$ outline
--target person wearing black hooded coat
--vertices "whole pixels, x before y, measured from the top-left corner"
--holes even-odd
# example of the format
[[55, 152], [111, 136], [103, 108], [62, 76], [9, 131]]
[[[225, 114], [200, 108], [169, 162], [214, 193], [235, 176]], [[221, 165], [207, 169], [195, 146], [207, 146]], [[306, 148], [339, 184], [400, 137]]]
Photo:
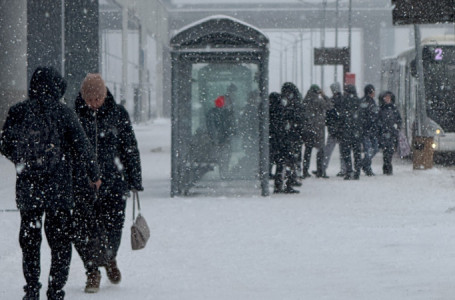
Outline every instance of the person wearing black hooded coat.
[[393, 175], [392, 158], [398, 142], [398, 137], [402, 124], [402, 119], [398, 109], [395, 105], [395, 96], [391, 91], [387, 91], [382, 93], [379, 99], [380, 107], [378, 117], [379, 139], [379, 143], [380, 147], [383, 151], [383, 174], [388, 175]]
[[[0, 141], [0, 152], [15, 164], [17, 172], [16, 183], [16, 200], [21, 218], [19, 241], [23, 254], [23, 271], [26, 282], [24, 299], [38, 300], [41, 285], [39, 281], [40, 273], [40, 247], [42, 239], [41, 229], [43, 226], [51, 252], [51, 263], [47, 295], [49, 299], [63, 299], [65, 294], [63, 288], [68, 278], [72, 251], [71, 240], [71, 210], [74, 206], [73, 197], [73, 182], [71, 177], [72, 167], [68, 158], [72, 152], [76, 153], [80, 162], [87, 171], [87, 181], [83, 184], [88, 189], [90, 183], [98, 188], [101, 183], [99, 179], [99, 170], [95, 162], [95, 154], [74, 112], [63, 103], [59, 101], [65, 92], [66, 82], [54, 68], [38, 67], [32, 75], [29, 90], [29, 99], [12, 106], [9, 110]], [[54, 144], [46, 145], [55, 157], [47, 157], [56, 164], [47, 163], [40, 159], [41, 168], [37, 168], [37, 162], [31, 160], [29, 156], [21, 155], [24, 149], [19, 148], [39, 147], [35, 145], [20, 145], [31, 133], [24, 125], [35, 121], [26, 118], [42, 119], [47, 121], [46, 131], [52, 131]], [[42, 220], [45, 214], [44, 227]], [[43, 144], [42, 140], [36, 143]], [[39, 131], [44, 131], [42, 126]]]
[[294, 146], [293, 137], [294, 133], [291, 129], [290, 123], [288, 118], [290, 118], [289, 114], [291, 111], [287, 109], [287, 103], [283, 102], [279, 93], [273, 92], [269, 95], [270, 109], [269, 144], [270, 152], [270, 161], [276, 165], [276, 170], [273, 176], [274, 182], [274, 193], [299, 193], [292, 186], [291, 174], [286, 172], [286, 168], [291, 169], [295, 165]]
[[[121, 279], [121, 274], [118, 268], [116, 258], [120, 244], [125, 218], [126, 200], [130, 191], [136, 192], [143, 190], [139, 149], [128, 113], [123, 106], [116, 104], [113, 96], [106, 87], [103, 80], [99, 74], [88, 74], [82, 84], [81, 91], [75, 101], [75, 110], [81, 124], [96, 152], [96, 160], [100, 168], [103, 183], [98, 193], [86, 188], [87, 173], [84, 167], [78, 164], [78, 160], [73, 160], [76, 166], [74, 170], [76, 207], [74, 212], [77, 236], [75, 240], [75, 247], [82, 259], [87, 272], [87, 283], [85, 291], [90, 294], [98, 291], [101, 277], [98, 267], [105, 266], [110, 281], [117, 285]], [[97, 244], [91, 242], [94, 236], [104, 238], [103, 243]], [[94, 221], [98, 225], [94, 227]], [[94, 232], [97, 228], [100, 232]]]

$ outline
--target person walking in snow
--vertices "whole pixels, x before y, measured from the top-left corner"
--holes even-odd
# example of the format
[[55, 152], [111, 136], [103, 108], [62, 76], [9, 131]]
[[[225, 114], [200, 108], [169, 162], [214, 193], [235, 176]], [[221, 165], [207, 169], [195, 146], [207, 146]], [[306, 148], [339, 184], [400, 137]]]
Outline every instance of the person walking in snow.
[[397, 107], [395, 105], [395, 96], [391, 91], [386, 91], [379, 98], [380, 108], [378, 116], [379, 141], [380, 147], [383, 152], [383, 174], [388, 175], [393, 175], [392, 158], [398, 142], [398, 137], [402, 124], [402, 119]]
[[[84, 165], [80, 164], [78, 159], [74, 159], [75, 201], [74, 218], [76, 236], [74, 244], [84, 264], [87, 276], [85, 292], [90, 293], [98, 293], [101, 277], [99, 267], [105, 267], [108, 278], [112, 283], [117, 284], [121, 281], [121, 273], [117, 265], [116, 259], [121, 240], [125, 217], [126, 202], [129, 192], [143, 191], [140, 157], [136, 139], [128, 113], [123, 106], [116, 104], [113, 96], [107, 88], [100, 74], [88, 74], [82, 82], [80, 93], [75, 101], [75, 110], [92, 146], [96, 149], [96, 161], [100, 167], [103, 184], [98, 192], [87, 188], [86, 184], [88, 172]], [[102, 240], [98, 243], [92, 240]]]
[[9, 110], [0, 141], [0, 152], [16, 165], [16, 201], [21, 217], [19, 240], [23, 256], [22, 263], [25, 280], [26, 280], [24, 300], [39, 300], [41, 284], [39, 280], [40, 274], [40, 250], [43, 226], [51, 252], [51, 263], [47, 294], [48, 299], [64, 299], [64, 287], [68, 278], [72, 251], [71, 238], [71, 210], [74, 206], [72, 184], [70, 157], [71, 151], [75, 152], [80, 162], [86, 166], [86, 180], [83, 186], [88, 189], [97, 189], [102, 185], [94, 152], [74, 112], [60, 101], [66, 89], [66, 82], [54, 68], [38, 67], [32, 76], [28, 93], [29, 99], [12, 106]]

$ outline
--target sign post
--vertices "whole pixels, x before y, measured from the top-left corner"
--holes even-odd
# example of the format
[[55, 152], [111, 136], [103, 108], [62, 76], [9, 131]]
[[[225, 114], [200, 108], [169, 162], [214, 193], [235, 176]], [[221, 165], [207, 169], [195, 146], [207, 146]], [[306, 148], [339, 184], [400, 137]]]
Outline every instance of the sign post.
[[[349, 73], [350, 69], [350, 49], [345, 47], [341, 48], [314, 48], [314, 65], [343, 65], [343, 74]], [[345, 76], [343, 76], [343, 77], [345, 81]]]

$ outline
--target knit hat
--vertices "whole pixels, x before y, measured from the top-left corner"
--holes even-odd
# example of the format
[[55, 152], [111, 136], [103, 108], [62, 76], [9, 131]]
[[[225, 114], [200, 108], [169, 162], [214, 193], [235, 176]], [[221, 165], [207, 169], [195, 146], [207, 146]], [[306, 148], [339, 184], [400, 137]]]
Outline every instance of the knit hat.
[[82, 97], [84, 100], [91, 99], [103, 99], [105, 98], [107, 94], [107, 90], [104, 81], [99, 73], [89, 73], [84, 79], [81, 85], [81, 90], [80, 90]]
[[219, 108], [220, 108], [224, 107], [225, 103], [225, 98], [224, 96], [220, 96], [216, 98], [214, 102], [215, 102], [215, 106]]
[[314, 84], [310, 86], [310, 89], [311, 91], [316, 93], [320, 91], [320, 87], [316, 84]]

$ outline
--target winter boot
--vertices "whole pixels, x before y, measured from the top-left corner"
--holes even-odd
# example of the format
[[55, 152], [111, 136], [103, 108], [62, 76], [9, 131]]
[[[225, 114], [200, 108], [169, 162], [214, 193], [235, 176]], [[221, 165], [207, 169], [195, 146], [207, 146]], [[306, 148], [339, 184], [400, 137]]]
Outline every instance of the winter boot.
[[105, 265], [108, 278], [109, 279], [111, 283], [116, 284], [120, 283], [121, 279], [121, 273], [117, 265], [116, 260], [117, 259], [113, 259], [109, 261], [108, 262], [106, 266]]
[[365, 170], [364, 168], [364, 173], [368, 176], [375, 176], [375, 175], [371, 168], [366, 168]]
[[360, 171], [356, 171], [355, 173], [354, 171], [353, 178], [355, 180], [359, 180], [360, 176]]
[[391, 170], [393, 170], [391, 165], [386, 165], [388, 166], [383, 166], [383, 174], [386, 175], [393, 175], [393, 171]]
[[299, 191], [294, 189], [291, 185], [287, 185], [285, 189], [281, 192], [287, 194], [296, 194], [301, 192]]
[[30, 286], [24, 286], [25, 295], [23, 298], [23, 300], [39, 300], [40, 298], [40, 292], [41, 284], [38, 283], [37, 285], [32, 287]]
[[57, 290], [49, 289], [47, 292], [47, 294], [48, 300], [64, 300], [65, 292], [62, 290]]
[[352, 172], [346, 172], [346, 174], [344, 176], [344, 180], [349, 180], [353, 179], [354, 175], [354, 173]]
[[101, 274], [99, 270], [95, 270], [97, 271], [88, 272], [87, 275], [87, 280], [85, 289], [85, 293], [97, 293], [99, 290], [101, 278]]
[[311, 176], [311, 175], [308, 171], [308, 169], [303, 169], [302, 174], [302, 179], [310, 178]]
[[294, 189], [290, 183], [289, 185], [289, 179], [286, 183], [286, 187], [284, 188], [282, 193], [287, 194], [297, 194], [301, 192], [299, 191]]
[[287, 182], [287, 186], [295, 186], [299, 187], [303, 185], [302, 184], [300, 181], [298, 181], [296, 177], [292, 177], [290, 178], [289, 178]]

